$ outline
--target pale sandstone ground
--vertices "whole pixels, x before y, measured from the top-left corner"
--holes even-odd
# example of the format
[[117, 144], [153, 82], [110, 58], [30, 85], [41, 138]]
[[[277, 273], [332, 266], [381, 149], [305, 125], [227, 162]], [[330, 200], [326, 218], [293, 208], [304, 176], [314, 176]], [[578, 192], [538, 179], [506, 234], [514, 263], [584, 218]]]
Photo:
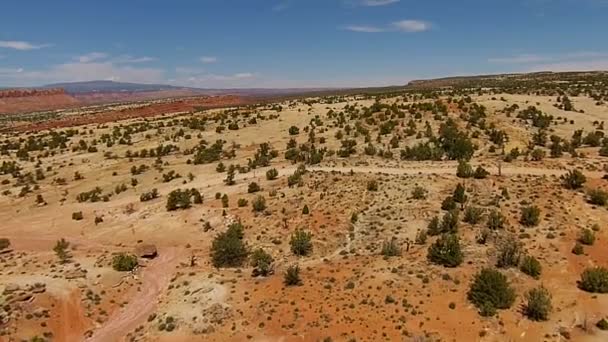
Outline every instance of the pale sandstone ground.
[[[345, 103], [304, 105], [299, 103], [278, 113], [279, 118], [219, 134], [211, 127], [200, 133], [210, 143], [219, 138], [240, 144], [236, 159], [223, 162], [246, 165], [260, 143], [269, 142], [280, 154], [271, 164], [281, 173], [278, 180], [266, 181], [265, 168], [238, 175], [236, 186], [224, 186], [225, 175], [215, 172], [216, 163], [190, 166], [182, 154], [164, 157], [164, 171], [175, 170], [183, 177], [164, 184], [160, 173], [153, 169], [139, 176], [137, 188], [130, 187], [131, 165], [152, 164], [155, 158], [128, 160], [122, 157], [128, 149], [154, 148], [179, 127], [171, 127], [147, 140], [142, 134], [133, 134], [133, 146], [101, 147], [98, 153], [71, 152], [44, 159], [44, 166], [53, 165], [36, 193], [42, 193], [49, 205], [37, 207], [33, 194], [18, 199], [10, 185], [0, 186], [0, 190], [12, 189], [14, 195], [0, 196], [0, 237], [10, 238], [16, 254], [1, 257], [0, 284], [46, 283], [46, 291], [23, 304], [25, 313], [44, 307], [52, 312], [49, 319], [19, 317], [10, 323], [19, 322], [6, 340], [26, 338], [51, 330], [57, 341], [81, 340], [87, 330], [93, 329], [93, 341], [121, 339], [128, 332], [138, 340], [265, 341], [315, 341], [331, 336], [335, 342], [355, 337], [360, 341], [394, 340], [426, 333], [446, 340], [523, 341], [559, 340], [559, 328], [567, 328], [575, 339], [605, 340], [607, 334], [597, 331], [589, 333], [574, 327], [587, 321], [592, 325], [608, 311], [608, 299], [579, 291], [575, 285], [584, 266], [607, 264], [605, 228], [599, 232], [596, 244], [586, 249], [586, 256], [573, 256], [570, 251], [580, 228], [608, 222], [608, 212], [585, 203], [584, 196], [561, 189], [557, 176], [576, 165], [586, 171], [593, 186], [607, 188], [601, 179], [604, 162], [592, 148], [585, 159], [562, 158], [540, 162], [519, 161], [503, 165], [504, 177], [496, 177], [497, 159], [483, 148], [473, 163], [486, 165], [494, 175], [486, 180], [472, 181], [470, 195], [483, 207], [506, 186], [512, 198], [501, 206], [515, 228], [521, 200], [526, 199], [540, 206], [546, 216], [540, 226], [529, 231], [526, 248], [543, 262], [544, 271], [540, 280], [533, 280], [516, 270], [506, 271], [521, 296], [514, 307], [500, 314], [500, 318], [482, 319], [465, 295], [474, 272], [491, 261], [492, 249], [475, 244], [476, 228], [463, 223], [466, 264], [453, 270], [427, 264], [425, 246], [414, 246], [400, 257], [385, 260], [377, 254], [383, 241], [393, 236], [413, 240], [418, 230], [425, 227], [431, 217], [438, 214], [441, 201], [458, 183], [453, 162], [406, 162], [361, 156], [344, 160], [336, 157], [326, 158], [317, 172], [306, 175], [304, 188], [287, 188], [286, 179], [296, 168], [283, 158], [290, 125], [300, 126], [299, 143], [307, 140], [302, 128], [317, 114], [326, 122], [316, 137], [326, 136], [328, 149], [340, 148], [325, 113], [330, 109], [341, 110]], [[266, 279], [250, 278], [251, 269], [218, 271], [210, 265], [208, 254], [212, 238], [226, 227], [220, 201], [213, 199], [217, 191], [230, 196], [229, 217], [238, 217], [244, 222], [246, 240], [252, 248], [265, 247], [276, 259], [276, 275]], [[554, 98], [505, 94], [506, 102], [491, 100], [491, 96], [472, 97], [492, 112], [510, 104], [535, 105], [551, 115], [572, 118], [576, 123], [555, 126], [554, 133], [568, 139], [575, 129], [591, 130], [593, 121], [608, 118], [608, 106], [597, 106], [587, 98], [572, 98], [576, 108], [585, 109], [585, 114], [562, 111], [553, 107]], [[111, 252], [129, 251], [141, 241], [158, 245], [160, 257], [131, 277], [111, 270]], [[523, 291], [542, 283], [553, 293], [555, 310], [549, 322], [537, 323], [526, 320], [518, 310]], [[194, 187], [201, 190], [205, 203], [184, 211], [166, 212], [166, 195], [173, 189]], [[300, 261], [289, 253], [289, 236], [295, 227], [305, 227], [314, 233], [314, 253]], [[237, 198], [253, 199], [256, 195], [247, 193], [247, 184], [254, 180], [261, 185], [272, 215], [254, 216], [250, 207], [236, 208]], [[498, 113], [489, 118], [511, 135], [508, 146], [524, 146], [532, 133], [529, 128]], [[124, 183], [130, 188], [105, 203], [77, 203], [75, 195], [99, 185], [105, 193]], [[50, 268], [56, 262], [51, 246], [63, 236], [76, 247], [72, 264]], [[302, 266], [304, 286], [284, 289], [281, 275], [285, 267], [297, 261]], [[131, 120], [99, 129], [91, 124], [78, 130], [94, 130], [87, 140], [111, 132], [114, 125], [127, 125]], [[158, 331], [159, 321], [169, 316], [175, 318], [178, 328], [171, 333]], [[420, 202], [408, 198], [417, 183], [429, 191], [427, 199]], [[139, 202], [140, 193], [157, 187], [162, 197], [150, 202]], [[61, 274], [74, 269], [86, 269], [86, 277], [68, 280]], [[379, 180], [380, 190], [371, 194], [364, 186], [369, 179]], [[199, 140], [194, 131], [192, 139], [177, 142], [181, 149], [193, 147]], [[351, 237], [351, 213], [362, 212]], [[69, 180], [66, 186], [50, 184], [57, 176]], [[85, 220], [73, 221], [70, 214], [82, 210]], [[108, 160], [102, 156], [107, 149], [122, 158]], [[202, 221], [209, 221], [214, 229], [204, 232]], [[369, 107], [374, 100], [350, 100]], [[72, 181], [75, 170], [85, 177], [80, 181]], [[300, 214], [305, 203], [310, 207], [311, 215]], [[103, 216], [103, 223], [95, 225], [94, 216]], [[190, 171], [196, 178], [182, 184]], [[196, 258], [196, 266], [189, 267], [191, 255]], [[260, 111], [266, 116], [277, 112], [268, 109]], [[355, 289], [344, 289], [352, 280]], [[273, 188], [279, 195], [268, 197]], [[404, 144], [416, 143], [412, 136]], [[558, 237], [547, 238], [549, 231]], [[454, 301], [456, 309], [447, 308]], [[99, 301], [89, 299], [97, 294]]]

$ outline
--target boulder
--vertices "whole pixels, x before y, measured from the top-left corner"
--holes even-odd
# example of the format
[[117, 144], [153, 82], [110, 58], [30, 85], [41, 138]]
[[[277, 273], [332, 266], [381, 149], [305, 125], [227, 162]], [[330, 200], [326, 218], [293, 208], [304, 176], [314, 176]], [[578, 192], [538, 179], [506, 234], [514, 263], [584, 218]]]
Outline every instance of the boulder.
[[143, 258], [151, 259], [156, 258], [158, 254], [156, 246], [151, 244], [140, 244], [142, 245], [138, 245], [135, 249], [135, 253], [138, 257]]

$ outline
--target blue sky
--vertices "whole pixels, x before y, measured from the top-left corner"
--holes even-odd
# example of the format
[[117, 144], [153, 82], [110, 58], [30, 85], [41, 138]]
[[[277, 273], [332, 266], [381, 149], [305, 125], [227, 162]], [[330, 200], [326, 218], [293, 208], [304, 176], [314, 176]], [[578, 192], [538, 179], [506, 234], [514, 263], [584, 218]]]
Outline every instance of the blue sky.
[[96, 1], [74, 0], [12, 0], [4, 2], [0, 14], [0, 86], [33, 86], [56, 82], [107, 79], [129, 82], [158, 83], [200, 87], [314, 87], [371, 86], [402, 84], [413, 79], [472, 74], [548, 70], [608, 70], [608, 0], [248, 0], [112, 0]]

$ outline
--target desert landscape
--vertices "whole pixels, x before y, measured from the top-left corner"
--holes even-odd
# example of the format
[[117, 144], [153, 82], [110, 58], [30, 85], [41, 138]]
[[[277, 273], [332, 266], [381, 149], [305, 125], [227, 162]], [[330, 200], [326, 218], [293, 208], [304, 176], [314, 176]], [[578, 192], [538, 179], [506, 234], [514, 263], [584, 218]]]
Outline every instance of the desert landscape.
[[604, 137], [604, 122], [608, 115], [608, 74], [602, 72], [503, 75], [413, 82], [402, 88], [362, 89], [269, 99], [222, 95], [86, 107], [57, 108], [51, 116], [29, 111], [3, 115], [0, 144], [0, 341], [581, 341], [608, 341], [608, 230], [608, 137]]

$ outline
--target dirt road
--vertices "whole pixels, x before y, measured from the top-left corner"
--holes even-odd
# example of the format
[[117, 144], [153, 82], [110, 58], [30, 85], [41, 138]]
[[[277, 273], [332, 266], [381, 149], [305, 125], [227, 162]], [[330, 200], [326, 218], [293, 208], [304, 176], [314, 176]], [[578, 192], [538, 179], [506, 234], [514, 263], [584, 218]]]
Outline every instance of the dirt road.
[[168, 248], [159, 250], [159, 257], [146, 266], [142, 273], [140, 291], [138, 291], [124, 308], [110, 317], [108, 321], [98, 329], [94, 331], [93, 336], [86, 340], [90, 342], [99, 342], [122, 341], [129, 332], [133, 330], [152, 313], [160, 297], [169, 284], [170, 280], [182, 254], [180, 249], [174, 248]]

